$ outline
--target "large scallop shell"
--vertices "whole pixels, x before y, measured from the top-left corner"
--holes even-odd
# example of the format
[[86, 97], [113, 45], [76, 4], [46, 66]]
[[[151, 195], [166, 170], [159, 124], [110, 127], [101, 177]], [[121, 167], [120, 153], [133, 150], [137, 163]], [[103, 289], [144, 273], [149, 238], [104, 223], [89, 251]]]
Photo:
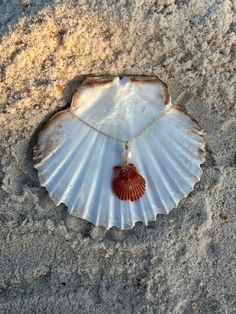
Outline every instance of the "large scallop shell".
[[[112, 78], [108, 77], [93, 77], [85, 80], [73, 97], [71, 107], [54, 115], [40, 132], [34, 153], [35, 167], [38, 171], [40, 183], [46, 187], [52, 199], [58, 205], [63, 202], [68, 208], [69, 213], [87, 220], [97, 225], [108, 228], [115, 226], [124, 229], [133, 227], [138, 220], [147, 223], [156, 219], [156, 214], [167, 214], [171, 209], [175, 208], [180, 200], [187, 196], [201, 176], [202, 172], [200, 165], [204, 160], [204, 144], [203, 133], [199, 125], [186, 114], [182, 109], [172, 106], [166, 85], [157, 78], [135, 77]], [[113, 167], [122, 163], [123, 146], [112, 138], [107, 137], [103, 133], [124, 140], [141, 135], [129, 145], [133, 156], [131, 162], [135, 165], [146, 181], [146, 190], [143, 196], [137, 201], [122, 201], [116, 197], [112, 190]]]

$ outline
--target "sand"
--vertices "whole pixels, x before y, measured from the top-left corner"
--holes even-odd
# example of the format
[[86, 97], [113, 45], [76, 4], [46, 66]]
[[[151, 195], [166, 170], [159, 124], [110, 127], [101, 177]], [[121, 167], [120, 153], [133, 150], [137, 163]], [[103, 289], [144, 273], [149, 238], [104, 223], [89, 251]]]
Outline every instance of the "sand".
[[[0, 4], [0, 160], [0, 313], [236, 313], [236, 248], [235, 183], [236, 175], [235, 52], [235, 19], [233, 1], [225, 0], [177, 0], [95, 1], [91, 0], [71, 1], [30, 1], [2, 0]], [[202, 179], [188, 197], [168, 215], [159, 215], [156, 222], [150, 223], [147, 228], [139, 222], [131, 231], [120, 231], [116, 228], [106, 231], [78, 218], [70, 218], [64, 205], [55, 206], [44, 188], [40, 187], [36, 171], [33, 167], [32, 149], [41, 126], [56, 112], [69, 105], [74, 90], [87, 75], [157, 75], [168, 84], [174, 104], [181, 106], [205, 129], [207, 154]]]

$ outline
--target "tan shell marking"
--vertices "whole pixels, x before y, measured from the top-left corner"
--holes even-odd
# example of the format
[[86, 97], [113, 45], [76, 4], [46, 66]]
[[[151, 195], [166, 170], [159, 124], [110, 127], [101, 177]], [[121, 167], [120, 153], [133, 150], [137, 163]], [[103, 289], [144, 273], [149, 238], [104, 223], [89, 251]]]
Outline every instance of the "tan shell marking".
[[106, 77], [101, 77], [103, 78], [95, 77], [90, 77], [84, 81], [84, 82], [81, 87], [85, 87], [83, 86], [90, 87], [95, 87], [103, 85], [105, 85], [112, 82], [114, 79], [114, 77], [109, 77], [110, 76]]

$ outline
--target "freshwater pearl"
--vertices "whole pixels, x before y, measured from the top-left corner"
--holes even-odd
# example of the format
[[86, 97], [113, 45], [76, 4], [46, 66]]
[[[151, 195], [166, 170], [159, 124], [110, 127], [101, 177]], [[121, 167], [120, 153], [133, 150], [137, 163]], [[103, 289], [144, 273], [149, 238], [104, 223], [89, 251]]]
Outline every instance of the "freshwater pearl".
[[125, 162], [127, 162], [131, 159], [132, 155], [131, 151], [129, 149], [125, 149], [122, 154], [122, 157]]

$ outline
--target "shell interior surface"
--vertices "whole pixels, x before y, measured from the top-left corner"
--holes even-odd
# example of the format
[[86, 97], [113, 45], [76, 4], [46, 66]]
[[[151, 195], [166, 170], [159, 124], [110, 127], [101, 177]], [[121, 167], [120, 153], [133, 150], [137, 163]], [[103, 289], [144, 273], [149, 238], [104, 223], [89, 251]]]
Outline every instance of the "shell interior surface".
[[[171, 209], [175, 208], [180, 200], [188, 195], [202, 175], [201, 165], [205, 158], [203, 133], [198, 124], [181, 109], [172, 105], [167, 90], [166, 85], [157, 78], [139, 77], [95, 77], [86, 79], [74, 95], [70, 108], [54, 115], [40, 132], [37, 144], [34, 149], [35, 168], [37, 169], [41, 185], [46, 187], [52, 199], [57, 205], [64, 203], [68, 208], [69, 213], [89, 221], [98, 226], [109, 228], [113, 226], [123, 229], [132, 228], [138, 220], [147, 223], [155, 220], [157, 214], [167, 214]], [[122, 164], [122, 152], [124, 148], [114, 137], [124, 141], [131, 138], [136, 138], [129, 143], [132, 154], [130, 163], [135, 165], [146, 183], [140, 183], [139, 193], [132, 196], [122, 196], [125, 200], [118, 199], [117, 180], [115, 192], [113, 179], [114, 173], [113, 167]], [[103, 135], [108, 133], [113, 138]]]

